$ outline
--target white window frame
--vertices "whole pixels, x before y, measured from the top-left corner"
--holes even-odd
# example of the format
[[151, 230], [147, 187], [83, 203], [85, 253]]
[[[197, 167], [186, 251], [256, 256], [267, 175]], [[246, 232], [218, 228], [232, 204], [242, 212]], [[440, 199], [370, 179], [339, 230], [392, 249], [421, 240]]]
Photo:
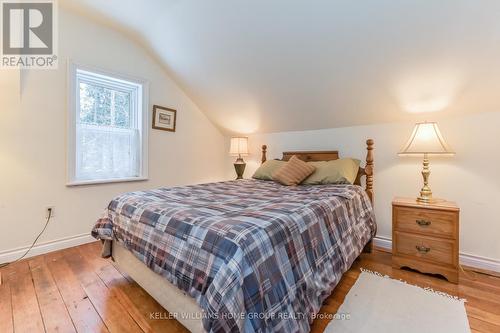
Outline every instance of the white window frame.
[[[68, 106], [67, 129], [68, 134], [67, 143], [67, 186], [98, 184], [148, 180], [148, 152], [149, 130], [149, 82], [145, 80], [131, 76], [100, 69], [90, 66], [80, 64], [72, 61], [68, 61], [68, 85], [69, 89], [68, 96]], [[136, 99], [139, 112], [137, 116], [142, 126], [139, 127], [140, 149], [139, 155], [141, 159], [139, 167], [139, 175], [135, 177], [105, 179], [89, 180], [78, 180], [76, 177], [77, 155], [76, 146], [76, 129], [77, 115], [79, 112], [79, 96], [77, 80], [77, 72], [78, 70], [108, 77], [133, 83], [141, 86], [142, 94], [138, 94]]]

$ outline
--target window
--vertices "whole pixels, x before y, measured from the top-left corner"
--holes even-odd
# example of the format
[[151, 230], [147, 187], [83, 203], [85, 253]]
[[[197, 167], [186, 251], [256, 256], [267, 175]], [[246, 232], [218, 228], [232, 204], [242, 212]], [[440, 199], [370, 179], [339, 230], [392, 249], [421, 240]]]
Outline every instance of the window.
[[88, 69], [81, 66], [71, 65], [70, 72], [70, 108], [69, 124], [68, 165], [69, 185], [123, 181], [140, 180], [147, 178], [147, 100], [146, 96], [147, 84], [142, 81], [99, 71]]

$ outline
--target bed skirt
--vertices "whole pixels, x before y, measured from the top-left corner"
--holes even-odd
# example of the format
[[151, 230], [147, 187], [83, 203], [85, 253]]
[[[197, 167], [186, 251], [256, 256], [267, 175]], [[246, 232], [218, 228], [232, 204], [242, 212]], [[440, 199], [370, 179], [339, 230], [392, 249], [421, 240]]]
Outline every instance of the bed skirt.
[[143, 288], [150, 295], [161, 305], [165, 308], [168, 312], [150, 314], [151, 317], [157, 320], [167, 320], [172, 318], [172, 316], [190, 331], [194, 333], [198, 333], [205, 332], [202, 322], [203, 312], [194, 299], [169, 282], [167, 279], [156, 273], [135, 257], [132, 253], [113, 240], [112, 245], [112, 256], [121, 271], [125, 272]]

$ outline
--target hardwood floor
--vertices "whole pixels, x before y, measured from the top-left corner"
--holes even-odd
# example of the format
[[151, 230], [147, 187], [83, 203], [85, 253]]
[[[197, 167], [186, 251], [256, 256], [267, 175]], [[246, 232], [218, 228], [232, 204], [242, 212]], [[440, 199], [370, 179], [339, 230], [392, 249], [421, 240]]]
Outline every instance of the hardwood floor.
[[[174, 320], [150, 318], [150, 313], [159, 312], [164, 314], [163, 308], [129, 277], [116, 269], [110, 260], [100, 258], [100, 243], [96, 242], [28, 259], [0, 269], [0, 333], [21, 332], [163, 332], [188, 332], [184, 327]], [[359, 275], [361, 266], [422, 287], [430, 287], [467, 299], [466, 308], [472, 332], [500, 332], [500, 278], [468, 271], [460, 274], [460, 282], [457, 286], [439, 278], [408, 271], [391, 268], [391, 254], [375, 250], [373, 254], [363, 254], [343, 277], [331, 296], [327, 299], [320, 310], [321, 314], [334, 314]], [[330, 319], [316, 319], [312, 326], [312, 332], [317, 333], [322, 332]]]

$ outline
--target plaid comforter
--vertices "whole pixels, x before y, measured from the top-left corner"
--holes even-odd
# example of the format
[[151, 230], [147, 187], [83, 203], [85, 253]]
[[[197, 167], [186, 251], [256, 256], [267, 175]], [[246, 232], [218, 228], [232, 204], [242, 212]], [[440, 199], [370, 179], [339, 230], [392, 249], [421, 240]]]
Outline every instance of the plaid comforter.
[[193, 297], [204, 311], [203, 326], [209, 332], [307, 332], [311, 322], [321, 305], [366, 244], [374, 235], [376, 227], [371, 203], [361, 187], [352, 185], [331, 185], [286, 187], [272, 181], [242, 180], [134, 192], [121, 195], [111, 201], [103, 217], [97, 221], [91, 235], [99, 239], [117, 241], [153, 270]]

